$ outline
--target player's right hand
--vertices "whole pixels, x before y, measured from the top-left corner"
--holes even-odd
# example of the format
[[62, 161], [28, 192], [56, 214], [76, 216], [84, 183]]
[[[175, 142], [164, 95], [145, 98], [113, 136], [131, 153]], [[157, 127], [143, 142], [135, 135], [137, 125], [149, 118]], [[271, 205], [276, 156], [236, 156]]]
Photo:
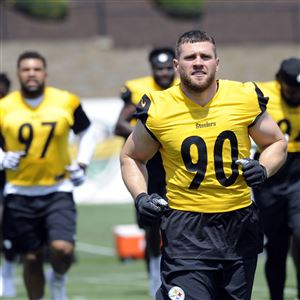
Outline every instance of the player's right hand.
[[21, 157], [25, 155], [25, 151], [9, 151], [7, 152], [2, 152], [3, 155], [2, 155], [0, 163], [2, 169], [8, 169], [15, 170], [18, 168], [20, 161]]
[[167, 201], [157, 194], [156, 193], [149, 195], [146, 193], [142, 193], [137, 196], [135, 200], [135, 204], [138, 214], [139, 223], [143, 226], [150, 226], [159, 222], [164, 212], [168, 207], [168, 205]]

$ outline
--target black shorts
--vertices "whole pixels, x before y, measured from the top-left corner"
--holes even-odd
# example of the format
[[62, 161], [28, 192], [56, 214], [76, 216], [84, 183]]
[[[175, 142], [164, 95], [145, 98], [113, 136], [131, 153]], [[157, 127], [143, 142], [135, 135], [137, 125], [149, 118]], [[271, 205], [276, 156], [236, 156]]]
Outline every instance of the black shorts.
[[262, 223], [257, 206], [253, 203], [252, 205], [238, 210], [221, 213], [201, 213], [173, 210], [168, 211], [162, 218], [161, 230], [163, 245], [163, 255], [171, 258], [186, 259], [192, 259], [196, 258], [203, 259], [215, 259], [228, 260], [254, 257], [263, 250], [263, 228]]
[[[161, 270], [162, 285], [156, 296], [156, 300], [176, 299], [203, 300], [224, 300], [229, 299], [250, 300], [258, 254], [263, 248], [263, 229], [258, 209], [254, 203], [248, 207], [234, 211], [222, 213], [197, 213], [171, 210], [163, 217], [161, 227], [163, 243]], [[180, 298], [180, 294], [186, 295]]]
[[251, 296], [254, 278], [257, 262], [257, 257], [234, 260], [215, 260], [177, 259], [163, 258], [161, 266], [161, 272], [162, 284], [156, 295], [156, 300], [182, 299], [191, 300], [231, 300], [235, 299], [244, 300], [250, 300]]
[[56, 192], [48, 195], [40, 196], [27, 196], [10, 194], [6, 197], [3, 218], [3, 242], [5, 251], [13, 250], [18, 253], [23, 254], [38, 250], [41, 246], [46, 245], [55, 240], [63, 240], [74, 244], [76, 235], [76, 221], [77, 215], [72, 193], [62, 192]]

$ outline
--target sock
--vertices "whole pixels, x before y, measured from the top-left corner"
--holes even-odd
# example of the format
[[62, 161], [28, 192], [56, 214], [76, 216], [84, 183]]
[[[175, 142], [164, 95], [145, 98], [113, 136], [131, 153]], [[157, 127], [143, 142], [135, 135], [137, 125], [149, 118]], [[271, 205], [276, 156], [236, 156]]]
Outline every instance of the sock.
[[2, 269], [2, 273], [3, 277], [12, 277], [14, 274], [15, 267], [15, 263], [13, 261], [9, 261], [5, 259], [4, 262]]

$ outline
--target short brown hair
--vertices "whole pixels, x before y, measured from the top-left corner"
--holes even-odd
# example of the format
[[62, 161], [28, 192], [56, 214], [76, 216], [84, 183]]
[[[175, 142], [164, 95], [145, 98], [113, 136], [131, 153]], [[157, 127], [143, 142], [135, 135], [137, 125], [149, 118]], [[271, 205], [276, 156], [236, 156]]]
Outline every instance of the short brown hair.
[[214, 48], [214, 53], [217, 58], [216, 44], [214, 38], [207, 33], [208, 32], [197, 30], [192, 30], [184, 33], [178, 38], [175, 49], [176, 58], [178, 58], [180, 55], [180, 47], [182, 44], [189, 43], [194, 43], [207, 41], [213, 44]]

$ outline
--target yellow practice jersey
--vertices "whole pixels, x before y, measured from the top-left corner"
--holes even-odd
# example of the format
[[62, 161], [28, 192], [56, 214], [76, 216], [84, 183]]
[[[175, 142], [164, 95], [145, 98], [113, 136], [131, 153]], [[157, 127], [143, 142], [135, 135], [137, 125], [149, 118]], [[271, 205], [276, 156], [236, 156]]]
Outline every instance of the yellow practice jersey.
[[137, 117], [143, 122], [154, 138], [160, 142], [161, 146], [160, 150], [166, 172], [167, 192], [167, 197], [171, 208], [179, 210], [210, 213], [231, 211], [251, 205], [250, 189], [246, 184], [241, 171], [235, 163], [236, 159], [250, 157], [250, 140], [248, 134], [248, 127], [254, 124], [257, 117], [265, 111], [267, 100], [253, 83], [245, 83], [223, 80], [218, 80], [218, 91], [212, 100], [203, 107], [195, 103], [184, 95], [179, 85], [160, 92], [149, 92], [140, 102], [137, 109]]
[[6, 174], [6, 178], [8, 182], [14, 185], [25, 186], [33, 186], [44, 185], [49, 186], [55, 184], [60, 180], [68, 176], [65, 169], [70, 163], [68, 140], [70, 128], [74, 126], [74, 114], [75, 110], [81, 107], [78, 97], [68, 92], [49, 87], [46, 87], [42, 102], [35, 108], [28, 105], [23, 99], [19, 91], [14, 92], [9, 95], [0, 102], [0, 133], [4, 137], [5, 145], [5, 151], [24, 151], [25, 155], [21, 158], [19, 167], [17, 171], [7, 170]]
[[257, 84], [264, 94], [269, 96], [269, 101], [267, 107], [268, 112], [273, 118], [277, 123], [281, 129], [283, 133], [288, 135], [288, 152], [300, 152], [300, 106], [296, 107], [292, 107], [286, 104], [286, 102], [282, 99], [281, 94], [280, 84], [274, 80], [275, 81], [263, 82], [258, 82]]
[[[121, 97], [126, 104], [130, 104], [130, 103], [136, 106], [137, 106], [143, 95], [149, 92], [154, 91], [160, 91], [165, 90], [157, 84], [152, 76], [146, 76], [148, 77], [143, 77], [127, 81], [121, 91]], [[130, 122], [133, 127], [136, 123], [136, 119], [132, 116], [133, 117]], [[172, 86], [173, 86], [179, 83], [179, 79], [175, 79], [173, 82]]]
[[[121, 98], [127, 103], [131, 103], [136, 106], [137, 106], [143, 95], [151, 91], [161, 91], [164, 89], [158, 85], [155, 81], [153, 77], [154, 76], [145, 76], [147, 77], [143, 77], [131, 80], [125, 82], [125, 86], [121, 88]], [[174, 79], [172, 86], [178, 83], [178, 79]]]

